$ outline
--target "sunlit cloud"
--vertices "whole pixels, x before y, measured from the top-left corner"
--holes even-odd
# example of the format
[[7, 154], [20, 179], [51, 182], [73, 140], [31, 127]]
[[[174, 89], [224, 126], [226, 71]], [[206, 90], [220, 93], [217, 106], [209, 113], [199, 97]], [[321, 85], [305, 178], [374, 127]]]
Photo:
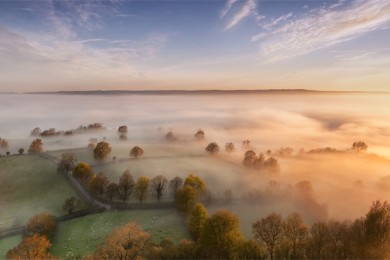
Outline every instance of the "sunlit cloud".
[[[360, 37], [365, 33], [388, 26], [390, 21], [390, 2], [386, 0], [374, 0], [370, 1], [355, 1], [348, 6], [348, 8], [337, 9], [338, 5], [331, 8], [323, 8], [312, 10], [307, 16], [283, 24], [274, 28], [266, 41], [263, 41], [260, 46], [262, 56], [271, 61], [284, 59], [300, 55]], [[339, 4], [345, 4], [341, 0]]]
[[253, 10], [255, 10], [256, 6], [256, 4], [255, 0], [247, 0], [243, 6], [241, 8], [233, 17], [227, 25], [226, 24], [225, 30], [228, 30], [234, 27], [235, 26], [245, 18], [250, 15], [251, 15]]

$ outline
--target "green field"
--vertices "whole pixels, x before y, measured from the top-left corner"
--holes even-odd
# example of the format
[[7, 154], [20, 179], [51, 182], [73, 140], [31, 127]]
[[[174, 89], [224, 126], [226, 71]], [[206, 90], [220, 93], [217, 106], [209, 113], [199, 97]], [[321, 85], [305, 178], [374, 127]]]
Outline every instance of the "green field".
[[[55, 164], [48, 160], [35, 155], [25, 155], [21, 156], [0, 157], [0, 230], [25, 224], [29, 218], [38, 213], [45, 211], [57, 216], [64, 215], [65, 213], [62, 208], [65, 199], [71, 196], [76, 196], [75, 192], [64, 177], [57, 173]], [[80, 203], [79, 209], [85, 207], [84, 203]]]
[[135, 221], [146, 231], [151, 233], [154, 242], [160, 242], [164, 237], [168, 237], [177, 242], [183, 239], [189, 238], [189, 234], [186, 225], [176, 211], [177, 210], [134, 210], [115, 212], [106, 212], [99, 214], [92, 215], [77, 219], [61, 223], [56, 235], [53, 240], [53, 245], [51, 251], [54, 255], [63, 258], [71, 258], [79, 255], [84, 256], [94, 251], [95, 249], [113, 229], [115, 227], [121, 226], [126, 224], [130, 221]]
[[12, 235], [14, 236], [7, 237], [0, 240], [0, 259], [5, 259], [6, 257], [7, 252], [12, 248], [18, 245], [22, 239], [22, 236], [20, 235]]

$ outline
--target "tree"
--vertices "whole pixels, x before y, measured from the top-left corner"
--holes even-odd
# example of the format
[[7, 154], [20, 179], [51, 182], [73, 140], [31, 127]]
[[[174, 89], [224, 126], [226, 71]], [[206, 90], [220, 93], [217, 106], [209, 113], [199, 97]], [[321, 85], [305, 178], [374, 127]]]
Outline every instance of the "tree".
[[280, 214], [272, 213], [266, 217], [259, 220], [252, 224], [253, 231], [255, 239], [260, 241], [264, 243], [271, 259], [274, 259], [274, 255], [276, 246], [280, 243], [283, 237], [283, 232], [282, 219]]
[[266, 259], [266, 258], [261, 247], [253, 240], [243, 240], [239, 245], [237, 252], [238, 256], [237, 259]]
[[134, 184], [134, 179], [129, 170], [126, 170], [119, 179], [118, 190], [118, 194], [119, 198], [123, 200], [125, 202], [128, 200], [133, 192], [134, 187], [135, 183]]
[[329, 232], [326, 223], [322, 222], [316, 222], [311, 226], [310, 231], [310, 245], [314, 250], [314, 258], [319, 259], [323, 257], [323, 253], [329, 242]]
[[94, 149], [94, 158], [98, 160], [101, 160], [108, 156], [111, 152], [111, 150], [112, 150], [110, 146], [107, 142], [103, 141], [101, 142], [99, 142]]
[[61, 155], [61, 158], [57, 165], [57, 169], [58, 169], [65, 172], [65, 174], [66, 174], [75, 167], [75, 164], [76, 160], [73, 153], [65, 153]]
[[206, 192], [206, 186], [203, 180], [199, 177], [195, 175], [190, 174], [185, 180], [184, 182], [184, 186], [189, 186], [193, 188], [197, 193], [197, 194], [202, 195]]
[[22, 148], [21, 147], [18, 151], [18, 152], [21, 156], [24, 152], [24, 149]]
[[93, 175], [93, 177], [91, 177], [89, 181], [90, 189], [92, 192], [100, 195], [103, 195], [106, 188], [109, 184], [110, 183], [108, 178], [104, 173], [100, 172], [96, 175]]
[[136, 183], [134, 188], [135, 198], [137, 198], [141, 203], [146, 199], [148, 192], [150, 180], [146, 177], [144, 176], [140, 176], [142, 177], [139, 177]]
[[39, 136], [41, 132], [41, 131], [39, 127], [37, 127], [33, 129], [30, 134], [32, 136]]
[[110, 183], [105, 189], [105, 195], [110, 201], [114, 201], [113, 200], [118, 194], [119, 188], [118, 184], [114, 183]]
[[244, 166], [248, 167], [252, 167], [253, 165], [254, 160], [257, 158], [256, 154], [253, 150], [249, 150], [245, 152], [243, 162], [242, 162]]
[[188, 223], [188, 228], [190, 233], [196, 242], [199, 238], [203, 229], [204, 224], [208, 217], [208, 213], [206, 208], [205, 208], [203, 204], [199, 203], [197, 203], [193, 208], [190, 215]]
[[159, 175], [150, 180], [150, 185], [152, 194], [155, 196], [158, 202], [160, 201], [163, 195], [163, 191], [164, 191], [168, 182], [166, 178], [161, 175]]
[[205, 149], [208, 153], [213, 154], [218, 153], [220, 149], [219, 145], [215, 142], [213, 142], [209, 144]]
[[182, 187], [183, 183], [183, 179], [180, 177], [176, 177], [172, 179], [169, 183], [169, 188], [171, 193], [174, 198], [175, 198], [175, 196], [179, 188], [180, 189]]
[[134, 146], [130, 151], [130, 156], [137, 158], [143, 155], [144, 154], [144, 150], [141, 148], [137, 146]]
[[67, 212], [69, 213], [67, 214], [72, 214], [73, 212], [77, 207], [79, 201], [78, 200], [76, 197], [73, 196], [65, 200], [65, 202], [63, 206], [63, 210]]
[[302, 218], [299, 214], [294, 212], [294, 213], [289, 214], [283, 224], [283, 229], [284, 235], [290, 247], [292, 252], [290, 257], [293, 259], [302, 258], [303, 256], [297, 251], [301, 251], [303, 247], [304, 242], [307, 240], [308, 233], [308, 229], [304, 223]]
[[360, 141], [356, 142], [355, 141], [352, 145], [352, 150], [356, 151], [357, 152], [362, 152], [367, 150], [368, 149], [368, 145], [364, 142]]
[[28, 150], [29, 153], [39, 153], [43, 152], [43, 144], [41, 139], [36, 139], [32, 141]]
[[195, 134], [194, 136], [196, 140], [201, 141], [199, 140], [204, 140], [205, 136], [205, 134], [203, 130], [202, 129], [198, 129], [198, 130]]
[[128, 139], [126, 134], [120, 134], [119, 139], [119, 140], [124, 141], [126, 141]]
[[52, 237], [53, 234], [57, 227], [56, 219], [54, 216], [50, 215], [46, 212], [40, 214], [38, 214], [32, 217], [29, 221], [25, 227], [25, 233], [27, 236], [31, 236], [35, 234], [39, 235], [43, 235], [47, 237], [48, 238]]
[[172, 131], [169, 131], [166, 135], [166, 140], [167, 140], [172, 142], [177, 140], [177, 139], [174, 135]]
[[141, 259], [145, 258], [145, 254], [149, 251], [148, 249], [151, 243], [151, 235], [144, 231], [134, 222], [129, 222], [126, 226], [114, 229], [112, 233], [106, 237], [103, 243], [99, 246], [94, 254], [94, 258], [101, 259]]
[[242, 148], [245, 149], [250, 149], [251, 147], [251, 141], [247, 139], [248, 140], [244, 140], [242, 143]]
[[81, 162], [77, 164], [73, 170], [73, 176], [81, 179], [86, 180], [93, 172], [92, 168], [88, 164], [84, 162]]
[[230, 153], [235, 151], [235, 147], [233, 143], [231, 142], [229, 142], [225, 144], [225, 148], [226, 152]]
[[49, 250], [51, 246], [51, 244], [47, 237], [35, 234], [35, 235], [24, 238], [20, 244], [7, 252], [6, 259], [51, 259], [55, 257], [50, 254]]
[[264, 157], [263, 153], [260, 153], [257, 157], [257, 158], [252, 161], [253, 165], [252, 165], [255, 169], [260, 170], [264, 168], [265, 160], [265, 155]]
[[345, 258], [345, 255], [344, 255], [347, 243], [350, 238], [347, 238], [349, 234], [348, 233], [348, 226], [345, 222], [341, 222], [336, 220], [330, 220], [327, 224], [328, 231], [329, 237], [329, 247], [328, 245], [330, 255], [326, 256], [328, 257], [332, 257], [330, 258], [335, 259]]
[[128, 132], [128, 129], [126, 125], [123, 125], [118, 128], [118, 132], [124, 134]]
[[203, 252], [207, 258], [235, 258], [239, 246], [243, 240], [243, 236], [240, 230], [240, 225], [238, 217], [232, 213], [226, 210], [217, 210], [214, 214], [205, 221], [199, 242]]
[[196, 195], [197, 193], [193, 187], [189, 186], [185, 186], [177, 190], [175, 197], [176, 206], [179, 211], [186, 213], [190, 211], [195, 204], [196, 202]]
[[269, 158], [268, 159], [264, 161], [263, 167], [268, 170], [271, 171], [276, 172], [280, 170], [280, 167], [278, 162], [275, 158], [271, 157]]

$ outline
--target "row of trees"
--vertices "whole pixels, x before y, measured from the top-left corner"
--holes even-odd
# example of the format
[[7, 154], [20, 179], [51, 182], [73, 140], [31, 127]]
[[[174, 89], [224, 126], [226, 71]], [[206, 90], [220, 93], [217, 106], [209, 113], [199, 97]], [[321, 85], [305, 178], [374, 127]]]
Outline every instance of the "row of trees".
[[280, 167], [278, 162], [275, 158], [271, 156], [272, 157], [266, 158], [261, 152], [258, 156], [253, 150], [249, 150], [245, 152], [243, 161], [243, 165], [249, 168], [253, 168], [259, 170], [263, 169], [271, 171], [279, 171]]

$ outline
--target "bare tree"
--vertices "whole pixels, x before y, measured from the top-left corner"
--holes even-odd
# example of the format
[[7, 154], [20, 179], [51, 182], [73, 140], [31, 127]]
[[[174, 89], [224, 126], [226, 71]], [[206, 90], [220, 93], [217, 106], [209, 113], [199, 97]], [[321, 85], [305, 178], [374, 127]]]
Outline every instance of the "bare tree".
[[171, 193], [174, 198], [175, 198], [175, 196], [177, 192], [182, 186], [184, 181], [183, 180], [181, 177], [176, 177], [172, 179], [169, 183], [169, 188]]
[[166, 186], [168, 183], [167, 179], [163, 176], [161, 175], [159, 175], [150, 180], [150, 185], [152, 194], [155, 196], [158, 202], [160, 201], [163, 195], [163, 191], [165, 190]]
[[76, 160], [73, 153], [65, 153], [61, 155], [61, 158], [59, 162], [58, 161], [57, 169], [65, 172], [65, 174], [66, 174], [75, 167], [75, 164]]
[[131, 174], [129, 170], [126, 170], [122, 175], [119, 180], [118, 189], [118, 194], [119, 198], [123, 200], [124, 202], [128, 200], [130, 197], [133, 191], [135, 183], [134, 182], [133, 176]]

